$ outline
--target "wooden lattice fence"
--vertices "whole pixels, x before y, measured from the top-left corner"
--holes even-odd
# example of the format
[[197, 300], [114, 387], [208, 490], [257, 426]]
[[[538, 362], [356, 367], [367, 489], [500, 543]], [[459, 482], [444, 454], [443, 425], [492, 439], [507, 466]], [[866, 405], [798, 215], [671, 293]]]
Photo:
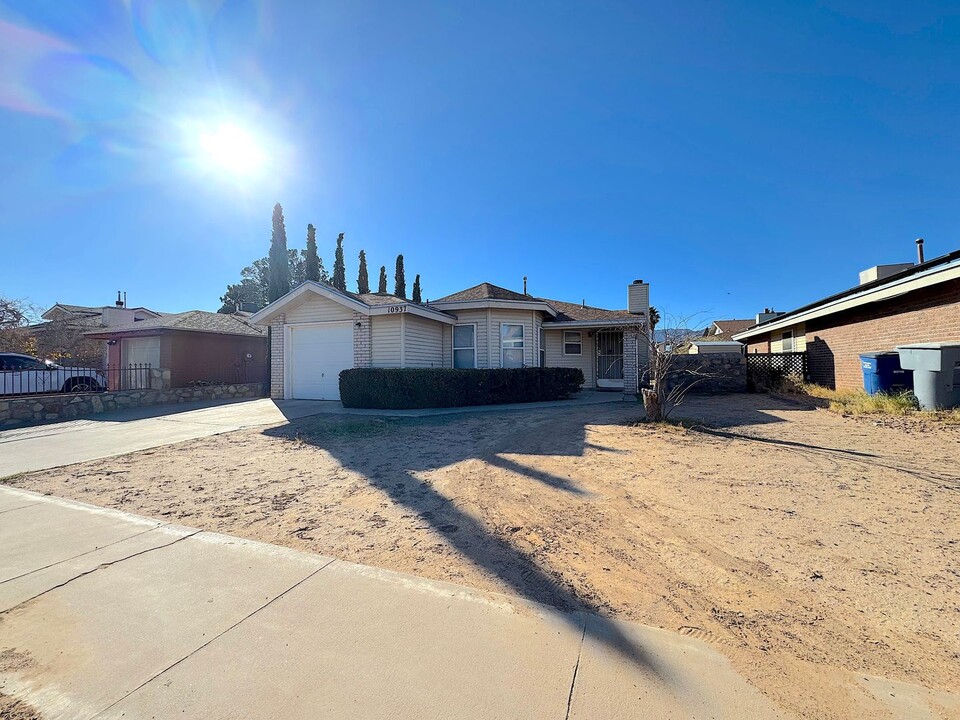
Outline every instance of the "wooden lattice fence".
[[805, 382], [808, 378], [807, 352], [788, 352], [786, 353], [751, 353], [746, 355], [748, 385], [751, 389], [760, 390], [780, 387], [786, 379], [796, 382]]

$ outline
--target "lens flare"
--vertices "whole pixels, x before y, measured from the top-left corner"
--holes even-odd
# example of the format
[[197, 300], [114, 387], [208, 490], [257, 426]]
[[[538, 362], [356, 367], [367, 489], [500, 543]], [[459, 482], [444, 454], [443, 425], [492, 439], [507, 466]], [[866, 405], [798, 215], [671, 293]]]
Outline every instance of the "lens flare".
[[197, 142], [201, 155], [200, 162], [209, 164], [209, 169], [220, 169], [237, 176], [250, 177], [257, 175], [265, 164], [265, 154], [254, 135], [240, 126], [230, 123], [223, 123], [213, 128], [201, 132]]

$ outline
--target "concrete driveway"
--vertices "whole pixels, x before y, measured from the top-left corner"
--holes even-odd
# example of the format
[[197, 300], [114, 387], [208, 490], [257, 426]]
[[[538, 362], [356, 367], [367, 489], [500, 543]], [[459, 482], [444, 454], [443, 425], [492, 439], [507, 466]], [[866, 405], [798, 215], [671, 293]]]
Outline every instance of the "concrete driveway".
[[311, 401], [284, 401], [277, 403], [269, 399], [191, 403], [133, 409], [101, 414], [92, 418], [0, 432], [0, 477], [60, 466], [147, 449], [250, 427], [271, 425], [329, 410], [327, 403]]
[[635, 718], [777, 718], [780, 714], [717, 652], [702, 642], [670, 632], [581, 613], [565, 613], [521, 599], [395, 573], [0, 486], [0, 716], [59, 718], [353, 718], [401, 720], [445, 719], [608, 720]]
[[373, 410], [344, 408], [340, 402], [301, 400], [277, 400], [267, 399], [189, 403], [132, 409], [101, 414], [91, 418], [26, 428], [0, 431], [0, 478], [19, 473], [29, 472], [133, 452], [250, 427], [273, 425], [316, 414], [369, 415], [397, 417], [417, 417], [471, 413], [536, 410], [623, 401], [620, 393], [582, 391], [569, 400], [470, 407], [411, 410]]

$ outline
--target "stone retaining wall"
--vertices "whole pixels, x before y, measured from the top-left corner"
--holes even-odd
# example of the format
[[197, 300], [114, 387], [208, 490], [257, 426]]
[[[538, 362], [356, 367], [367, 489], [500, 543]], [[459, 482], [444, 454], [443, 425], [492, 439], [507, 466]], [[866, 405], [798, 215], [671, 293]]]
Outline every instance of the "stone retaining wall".
[[[679, 355], [674, 358], [668, 382], [672, 388], [677, 383], [697, 381], [695, 386], [689, 392], [703, 394], [729, 392], [747, 392], [747, 367], [745, 357], [739, 353], [711, 353], [705, 354]], [[707, 375], [702, 379], [701, 374]]]
[[179, 388], [130, 390], [113, 392], [66, 394], [5, 398], [0, 398], [0, 428], [10, 428], [91, 416], [100, 413], [128, 408], [216, 399], [234, 399], [263, 397], [266, 391], [265, 383], [238, 383], [236, 384]]

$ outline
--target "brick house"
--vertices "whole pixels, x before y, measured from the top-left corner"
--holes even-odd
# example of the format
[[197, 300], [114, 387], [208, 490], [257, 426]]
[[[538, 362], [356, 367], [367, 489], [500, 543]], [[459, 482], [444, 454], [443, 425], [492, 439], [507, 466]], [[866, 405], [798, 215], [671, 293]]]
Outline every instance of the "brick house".
[[899, 345], [921, 342], [960, 341], [960, 250], [933, 259], [913, 264], [877, 266], [861, 273], [860, 285], [789, 312], [777, 314], [751, 328], [735, 334], [732, 338], [747, 345], [747, 353], [806, 351], [811, 382], [838, 389], [852, 389], [864, 387], [859, 356], [863, 352], [891, 350]]
[[649, 285], [638, 280], [627, 287], [627, 308], [614, 310], [542, 298], [485, 283], [422, 304], [384, 293], [350, 293], [323, 283], [307, 281], [250, 317], [252, 323], [271, 327], [271, 392], [274, 398], [339, 400], [339, 372], [354, 367], [405, 368], [463, 368], [575, 367], [584, 371], [585, 387], [636, 395], [640, 375], [646, 365], [647, 343], [643, 341], [649, 310]]

